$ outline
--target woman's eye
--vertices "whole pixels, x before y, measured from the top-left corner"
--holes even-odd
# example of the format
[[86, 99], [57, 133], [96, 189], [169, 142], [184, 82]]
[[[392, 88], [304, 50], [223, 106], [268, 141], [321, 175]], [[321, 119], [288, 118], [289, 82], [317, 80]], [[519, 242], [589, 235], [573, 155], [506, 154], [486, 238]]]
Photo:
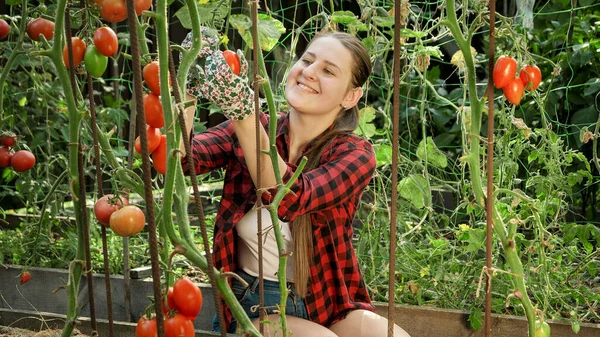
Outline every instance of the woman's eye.
[[333, 75], [333, 72], [330, 70], [326, 68], [325, 67], [324, 71], [326, 74]]
[[301, 58], [301, 62], [304, 64], [308, 64], [307, 65], [311, 63], [311, 61], [305, 58], [303, 58], [302, 60]]

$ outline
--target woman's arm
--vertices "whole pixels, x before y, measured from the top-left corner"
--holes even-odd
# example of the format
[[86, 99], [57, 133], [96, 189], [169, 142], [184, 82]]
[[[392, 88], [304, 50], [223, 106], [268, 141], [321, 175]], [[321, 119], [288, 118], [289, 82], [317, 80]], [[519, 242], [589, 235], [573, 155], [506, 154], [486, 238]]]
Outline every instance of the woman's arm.
[[[238, 140], [243, 151], [247, 166], [255, 186], [259, 188], [273, 188], [277, 183], [273, 168], [273, 164], [270, 155], [261, 151], [260, 155], [261, 167], [261, 172], [257, 172], [257, 165], [258, 159], [256, 150], [256, 140], [258, 136], [260, 140], [260, 150], [269, 151], [269, 137], [264, 127], [260, 126], [257, 134], [255, 124], [255, 115], [251, 114], [249, 117], [243, 120], [232, 120]], [[281, 174], [285, 173], [288, 167], [286, 163], [278, 153], [277, 160]], [[260, 187], [257, 183], [260, 173]]]

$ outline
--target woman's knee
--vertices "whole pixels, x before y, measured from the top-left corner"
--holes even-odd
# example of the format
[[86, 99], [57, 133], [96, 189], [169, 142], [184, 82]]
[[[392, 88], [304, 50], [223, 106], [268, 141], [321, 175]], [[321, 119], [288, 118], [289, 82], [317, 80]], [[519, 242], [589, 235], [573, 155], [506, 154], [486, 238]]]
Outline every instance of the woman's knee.
[[[342, 320], [332, 325], [330, 329], [340, 337], [345, 337], [349, 336], [356, 337], [388, 337], [388, 319], [376, 313], [366, 310], [359, 309], [357, 310], [353, 310]], [[394, 337], [410, 337], [410, 335], [396, 324], [394, 324]]]
[[[290, 331], [294, 337], [339, 337], [334, 332], [319, 324], [305, 319], [292, 316], [286, 316], [287, 331], [289, 335]], [[279, 315], [269, 315], [265, 317], [264, 328], [264, 336], [274, 336], [278, 337], [282, 335], [280, 320]], [[258, 318], [252, 322], [257, 329], [259, 329], [260, 322]]]

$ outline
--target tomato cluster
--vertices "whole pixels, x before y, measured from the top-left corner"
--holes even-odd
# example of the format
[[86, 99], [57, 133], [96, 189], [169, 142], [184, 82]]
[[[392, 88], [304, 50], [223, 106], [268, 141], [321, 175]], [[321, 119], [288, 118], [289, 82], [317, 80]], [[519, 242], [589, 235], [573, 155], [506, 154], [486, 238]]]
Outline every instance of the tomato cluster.
[[[163, 108], [160, 98], [160, 87], [159, 62], [155, 60], [143, 66], [142, 74], [144, 82], [150, 91], [144, 96], [143, 100], [144, 112], [147, 124], [146, 128], [148, 140], [148, 151], [152, 158], [153, 165], [157, 172], [164, 174], [166, 173], [167, 143], [166, 135], [161, 135], [160, 130], [165, 124]], [[138, 136], [134, 143], [136, 152], [141, 153], [140, 137]], [[169, 85], [171, 85], [171, 80], [169, 75]]]
[[503, 89], [504, 97], [510, 102], [515, 105], [519, 105], [524, 93], [525, 89], [532, 91], [536, 90], [542, 79], [541, 70], [535, 65], [527, 65], [521, 69], [518, 77], [516, 76], [517, 72], [517, 63], [515, 59], [509, 56], [505, 56], [503, 55], [497, 60], [493, 70], [493, 81], [496, 88]]
[[134, 235], [140, 232], [143, 228], [145, 224], [145, 216], [142, 210], [138, 207], [134, 205], [130, 205], [127, 199], [121, 196], [116, 196], [111, 194], [107, 194], [100, 198], [94, 205], [94, 212], [98, 221], [105, 226], [109, 226], [115, 234], [125, 237]]
[[[100, 14], [102, 18], [106, 21], [116, 23], [123, 21], [127, 19], [127, 8], [125, 0], [94, 0], [98, 5], [100, 9]], [[143, 11], [148, 10], [152, 4], [152, 0], [134, 0], [134, 7], [137, 16], [141, 15]]]
[[20, 172], [24, 172], [29, 170], [34, 167], [36, 162], [36, 158], [33, 153], [27, 150], [19, 150], [13, 153], [12, 147], [16, 145], [15, 136], [11, 134], [7, 134], [0, 137], [0, 141], [2, 145], [0, 148], [0, 168], [12, 167], [15, 171]]
[[[162, 304], [165, 320], [164, 324], [166, 337], [191, 337], [195, 336], [193, 323], [201, 310], [203, 302], [202, 294], [199, 288], [188, 278], [181, 278], [176, 281], [173, 286], [169, 288]], [[153, 337], [157, 336], [156, 319], [143, 316], [138, 322], [136, 329], [136, 337]]]

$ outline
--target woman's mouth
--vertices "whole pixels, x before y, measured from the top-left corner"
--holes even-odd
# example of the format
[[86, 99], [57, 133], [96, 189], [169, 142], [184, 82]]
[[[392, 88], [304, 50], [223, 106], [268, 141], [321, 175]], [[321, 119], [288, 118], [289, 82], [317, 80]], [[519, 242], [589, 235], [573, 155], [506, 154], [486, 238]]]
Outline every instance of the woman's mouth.
[[317, 93], [319, 92], [310, 87], [305, 85], [302, 83], [298, 82], [298, 87], [299, 87], [303, 90], [312, 93]]

